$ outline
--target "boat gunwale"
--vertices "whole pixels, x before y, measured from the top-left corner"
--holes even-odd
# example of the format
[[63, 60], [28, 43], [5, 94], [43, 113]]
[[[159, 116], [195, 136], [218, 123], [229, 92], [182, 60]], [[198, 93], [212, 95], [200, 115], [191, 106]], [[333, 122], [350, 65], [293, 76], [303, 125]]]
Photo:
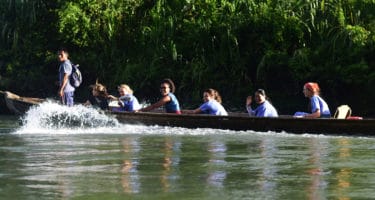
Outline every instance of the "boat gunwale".
[[171, 113], [157, 112], [137, 112], [115, 111], [105, 111], [105, 112], [110, 114], [127, 115], [134, 115], [153, 116], [157, 117], [159, 116], [175, 118], [183, 118], [187, 117], [192, 118], [208, 118], [227, 119], [231, 118], [236, 119], [240, 119], [269, 120], [283, 120], [310, 121], [336, 121], [351, 122], [355, 123], [359, 121], [373, 121], [375, 124], [375, 118], [352, 119], [337, 119], [332, 117], [330, 118], [300, 118], [294, 117], [291, 115], [284, 115], [277, 117], [266, 117], [244, 116], [240, 116], [236, 114], [242, 114], [246, 115], [248, 113], [240, 113], [242, 112], [234, 113], [230, 114], [226, 116], [203, 114], [184, 114], [186, 113], [178, 114]]

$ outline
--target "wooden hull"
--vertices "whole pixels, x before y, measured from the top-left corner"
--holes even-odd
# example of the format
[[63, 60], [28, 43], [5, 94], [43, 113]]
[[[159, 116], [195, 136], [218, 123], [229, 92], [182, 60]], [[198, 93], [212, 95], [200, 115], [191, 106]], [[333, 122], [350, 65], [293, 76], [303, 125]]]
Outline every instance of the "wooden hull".
[[45, 100], [43, 99], [27, 97], [21, 97], [17, 95], [7, 91], [4, 92], [5, 103], [7, 107], [11, 112], [15, 114], [20, 115], [24, 114], [31, 106], [36, 105], [37, 105]]
[[219, 116], [197, 115], [189, 115], [185, 114], [181, 115], [161, 113], [133, 113], [111, 112], [109, 114], [113, 115], [122, 123], [134, 124], [155, 125], [179, 127], [192, 128], [208, 128], [221, 129], [236, 130], [271, 131], [281, 132], [284, 131], [290, 133], [304, 133], [344, 135], [375, 135], [375, 119], [352, 120], [338, 119], [310, 119], [286, 117], [272, 118], [265, 118], [242, 116]]
[[4, 91], [0, 91], [0, 114], [12, 114], [12, 113], [8, 108], [5, 101], [5, 93]]

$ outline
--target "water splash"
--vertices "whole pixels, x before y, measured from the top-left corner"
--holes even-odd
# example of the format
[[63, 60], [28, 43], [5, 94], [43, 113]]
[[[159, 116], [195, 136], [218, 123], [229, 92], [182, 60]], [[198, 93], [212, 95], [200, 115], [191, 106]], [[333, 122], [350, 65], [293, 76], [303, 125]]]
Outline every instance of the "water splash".
[[63, 106], [52, 101], [48, 101], [36, 106], [32, 107], [25, 114], [21, 119], [22, 123], [22, 127], [18, 131], [19, 133], [26, 132], [38, 132], [40, 133], [44, 132], [73, 130], [76, 132], [80, 130], [95, 129], [102, 129], [107, 127], [112, 128], [119, 127], [119, 122], [114, 118], [108, 116], [95, 109], [87, 107], [80, 105], [76, 105], [71, 107]]

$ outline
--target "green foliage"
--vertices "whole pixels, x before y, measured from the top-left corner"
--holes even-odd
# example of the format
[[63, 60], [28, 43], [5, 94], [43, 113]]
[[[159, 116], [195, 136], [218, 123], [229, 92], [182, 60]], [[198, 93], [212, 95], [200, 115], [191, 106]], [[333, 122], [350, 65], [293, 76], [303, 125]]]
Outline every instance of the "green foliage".
[[37, 17], [37, 13], [41, 2], [36, 0], [34, 1], [28, 0], [30, 1], [7, 0], [3, 0], [1, 4], [0, 11], [1, 15], [0, 16], [1, 40], [1, 44], [2, 48], [11, 48], [16, 49], [18, 46], [20, 41], [19, 40], [23, 37], [27, 30], [31, 28], [31, 24], [35, 23]]
[[355, 26], [347, 25], [345, 28], [345, 29], [350, 40], [354, 45], [359, 46], [365, 46], [368, 40], [368, 38], [370, 34], [371, 33], [364, 28], [359, 26]]
[[95, 26], [91, 26], [92, 23], [89, 16], [87, 16], [81, 8], [77, 5], [71, 2], [67, 2], [67, 4], [62, 10], [58, 12], [60, 20], [59, 21], [59, 32], [64, 38], [66, 43], [70, 42], [75, 45], [79, 47], [85, 47], [89, 45], [90, 41], [90, 33], [97, 33], [97, 30], [90, 30], [90, 27], [98, 28]]

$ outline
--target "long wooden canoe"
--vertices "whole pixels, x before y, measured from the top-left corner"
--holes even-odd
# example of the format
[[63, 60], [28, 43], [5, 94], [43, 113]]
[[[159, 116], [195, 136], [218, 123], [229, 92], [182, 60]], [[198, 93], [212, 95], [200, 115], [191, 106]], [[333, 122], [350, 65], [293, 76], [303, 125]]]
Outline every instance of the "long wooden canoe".
[[[209, 128], [218, 129], [239, 130], [248, 131], [246, 130], [261, 131], [270, 131], [294, 133], [309, 133], [331, 135], [358, 135], [375, 136], [375, 119], [350, 120], [346, 119], [317, 119], [295, 118], [288, 116], [284, 116], [276, 118], [248, 117], [246, 113], [232, 113], [228, 116], [217, 116], [194, 114], [184, 114], [180, 115], [156, 112], [141, 112], [137, 113], [108, 111], [106, 114], [117, 118], [119, 122], [129, 124], [155, 125], [191, 128]], [[41, 99], [25, 97], [21, 97], [10, 92], [6, 92], [5, 98], [8, 108], [17, 114], [24, 114], [30, 106], [39, 104], [45, 100]]]
[[110, 112], [110, 114], [115, 116], [121, 123], [168, 126], [194, 128], [209, 128], [220, 129], [239, 130], [270, 131], [294, 133], [334, 134], [341, 135], [375, 135], [375, 119], [350, 120], [342, 119], [318, 119], [296, 118], [284, 116], [285, 117], [271, 118], [240, 116], [218, 116], [200, 115], [184, 114], [180, 115], [161, 113], [134, 113]]

